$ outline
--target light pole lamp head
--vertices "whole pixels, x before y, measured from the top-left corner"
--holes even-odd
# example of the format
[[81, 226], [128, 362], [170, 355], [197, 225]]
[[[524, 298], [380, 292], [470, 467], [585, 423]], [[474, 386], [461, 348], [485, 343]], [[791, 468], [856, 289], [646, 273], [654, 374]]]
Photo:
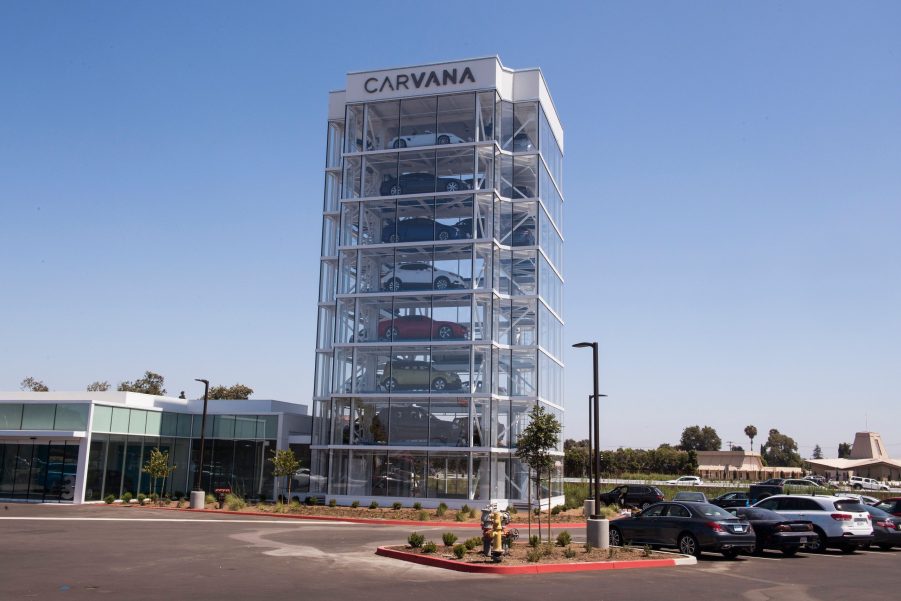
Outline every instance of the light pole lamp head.
[[203, 383], [208, 386], [209, 385], [209, 381], [205, 379], [196, 379], [194, 380]]
[[575, 348], [594, 348], [597, 346], [597, 342], [581, 342], [571, 345]]

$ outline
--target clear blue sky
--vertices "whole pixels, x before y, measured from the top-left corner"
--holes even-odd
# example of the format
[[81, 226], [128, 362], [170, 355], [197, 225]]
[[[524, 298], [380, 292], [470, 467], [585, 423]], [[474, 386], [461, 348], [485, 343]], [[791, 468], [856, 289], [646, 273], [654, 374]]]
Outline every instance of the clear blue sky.
[[[865, 427], [882, 433], [892, 455], [901, 456], [901, 4], [894, 2], [625, 2], [520, 2], [228, 3], [2, 2], [0, 21], [0, 389], [13, 390], [30, 374], [57, 390], [82, 389], [93, 380], [133, 380], [149, 369], [164, 374], [170, 393], [201, 394], [194, 377], [253, 386], [257, 397], [308, 402], [312, 387], [327, 91], [344, 87], [345, 72], [497, 54], [509, 68], [542, 67], [566, 130], [566, 341], [599, 340], [602, 348], [602, 447], [648, 446], [677, 441], [685, 425], [712, 425], [723, 439], [745, 444], [744, 425], [778, 429], [797, 439], [805, 456], [819, 443], [828, 457]], [[566, 437], [585, 438], [591, 353], [571, 350], [567, 357]]]

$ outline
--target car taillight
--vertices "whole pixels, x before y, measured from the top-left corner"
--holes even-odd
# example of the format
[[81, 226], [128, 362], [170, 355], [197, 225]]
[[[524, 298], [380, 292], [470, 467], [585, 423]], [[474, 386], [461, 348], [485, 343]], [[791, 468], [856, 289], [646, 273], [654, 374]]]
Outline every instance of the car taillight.
[[779, 525], [774, 529], [778, 532], [787, 532], [792, 530], [791, 526], [783, 524]]
[[711, 528], [713, 532], [725, 532], [725, 530], [720, 523], [716, 522], [708, 522], [707, 525]]
[[894, 528], [892, 523], [888, 521], [877, 521], [876, 520], [875, 525], [880, 527], [893, 529]]
[[851, 514], [841, 513], [834, 513], [830, 515], [834, 520], [839, 521], [849, 521], [853, 519], [853, 517]]

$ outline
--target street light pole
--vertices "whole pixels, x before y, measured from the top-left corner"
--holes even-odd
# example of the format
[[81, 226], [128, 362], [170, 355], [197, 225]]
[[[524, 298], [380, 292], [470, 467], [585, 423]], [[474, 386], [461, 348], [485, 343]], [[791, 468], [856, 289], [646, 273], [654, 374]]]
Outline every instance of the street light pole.
[[593, 519], [600, 519], [599, 511], [600, 507], [599, 475], [600, 471], [599, 434], [599, 386], [599, 373], [598, 342], [581, 342], [573, 345], [574, 348], [592, 348], [593, 354], [593, 404], [590, 404], [590, 414], [593, 407], [593, 419], [590, 423], [590, 428], [593, 427], [593, 439], [594, 445], [592, 451], [593, 455], [592, 459], [593, 467], [593, 480], [594, 512], [591, 517]]
[[596, 478], [593, 454], [594, 444], [593, 430], [592, 426], [593, 422], [593, 410], [592, 403], [594, 396], [590, 394], [588, 397], [588, 410], [589, 414], [588, 418], [589, 422], [589, 472], [590, 480], [589, 495], [593, 500], [595, 497], [595, 484]]
[[191, 509], [203, 509], [205, 506], [205, 493], [202, 489], [202, 470], [205, 445], [205, 426], [207, 415], [208, 401], [209, 381], [205, 379], [195, 379], [195, 381], [202, 382], [204, 385], [203, 409], [202, 416], [200, 438], [200, 451], [194, 488], [191, 493]]

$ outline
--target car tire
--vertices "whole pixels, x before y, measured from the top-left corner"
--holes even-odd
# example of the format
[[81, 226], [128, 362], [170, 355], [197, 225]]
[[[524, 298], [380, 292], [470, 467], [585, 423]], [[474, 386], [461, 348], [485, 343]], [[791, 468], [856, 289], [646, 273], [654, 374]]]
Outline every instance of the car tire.
[[438, 233], [437, 238], [439, 240], [448, 240], [450, 236], [450, 234], [445, 230], [443, 230]]
[[821, 529], [815, 529], [816, 536], [813, 542], [807, 542], [807, 549], [812, 552], [817, 553], [824, 553], [826, 549], [827, 540], [825, 535]]
[[386, 283], [385, 290], [391, 292], [396, 292], [401, 290], [402, 285], [402, 281], [397, 278], [391, 278]]
[[397, 139], [393, 144], [393, 148], [405, 148], [408, 146], [407, 145], [406, 141], [402, 139]]
[[449, 339], [453, 338], [453, 329], [449, 326], [445, 325], [438, 328], [437, 335], [438, 339]]
[[390, 187], [389, 193], [393, 196], [402, 194], [402, 189], [400, 185], [396, 184], [395, 184]]
[[846, 554], [852, 554], [856, 552], [858, 547], [854, 544], [844, 544], [840, 546], [841, 553]]
[[645, 502], [641, 504], [640, 508], [643, 510], [644, 510], [651, 506], [651, 503], [647, 502]]
[[439, 391], [439, 392], [447, 390], [448, 385], [446, 380], [441, 377], [436, 377], [432, 382], [431, 387], [432, 391]]
[[444, 290], [448, 289], [450, 285], [450, 280], [446, 277], [442, 276], [435, 279], [434, 284], [434, 288], [437, 290]]
[[391, 243], [395, 243], [399, 242], [399, 238], [398, 234], [394, 233], [393, 233], [388, 236], [388, 242]]
[[884, 551], [890, 551], [893, 547], [893, 545], [885, 543], [883, 543], [878, 545], [881, 550]]
[[701, 555], [700, 547], [696, 538], [691, 534], [685, 533], [680, 535], [677, 541], [677, 546], [681, 553], [698, 557]]
[[858, 490], [858, 491], [862, 489], [862, 485], [858, 484], [854, 484], [853, 487], [854, 490]]
[[789, 546], [781, 548], [781, 552], [784, 557], [793, 557], [798, 552], [799, 548], [798, 546]]
[[382, 384], [385, 389], [389, 392], [397, 389], [398, 384], [396, 378], [390, 377], [384, 380]]
[[391, 326], [386, 332], [386, 337], [388, 341], [399, 339], [399, 332], [396, 326]]
[[609, 530], [609, 534], [608, 536], [610, 546], [622, 546], [622, 535], [620, 531], [617, 527], [611, 527]]
[[449, 136], [445, 135], [439, 135], [437, 139], [437, 144], [440, 145], [449, 144], [450, 142]]
[[449, 181], [445, 186], [445, 191], [447, 191], [452, 192], [460, 190], [460, 186], [459, 182], [455, 181]]
[[726, 559], [733, 560], [737, 558], [740, 552], [736, 549], [728, 549], [722, 551], [722, 554]]

